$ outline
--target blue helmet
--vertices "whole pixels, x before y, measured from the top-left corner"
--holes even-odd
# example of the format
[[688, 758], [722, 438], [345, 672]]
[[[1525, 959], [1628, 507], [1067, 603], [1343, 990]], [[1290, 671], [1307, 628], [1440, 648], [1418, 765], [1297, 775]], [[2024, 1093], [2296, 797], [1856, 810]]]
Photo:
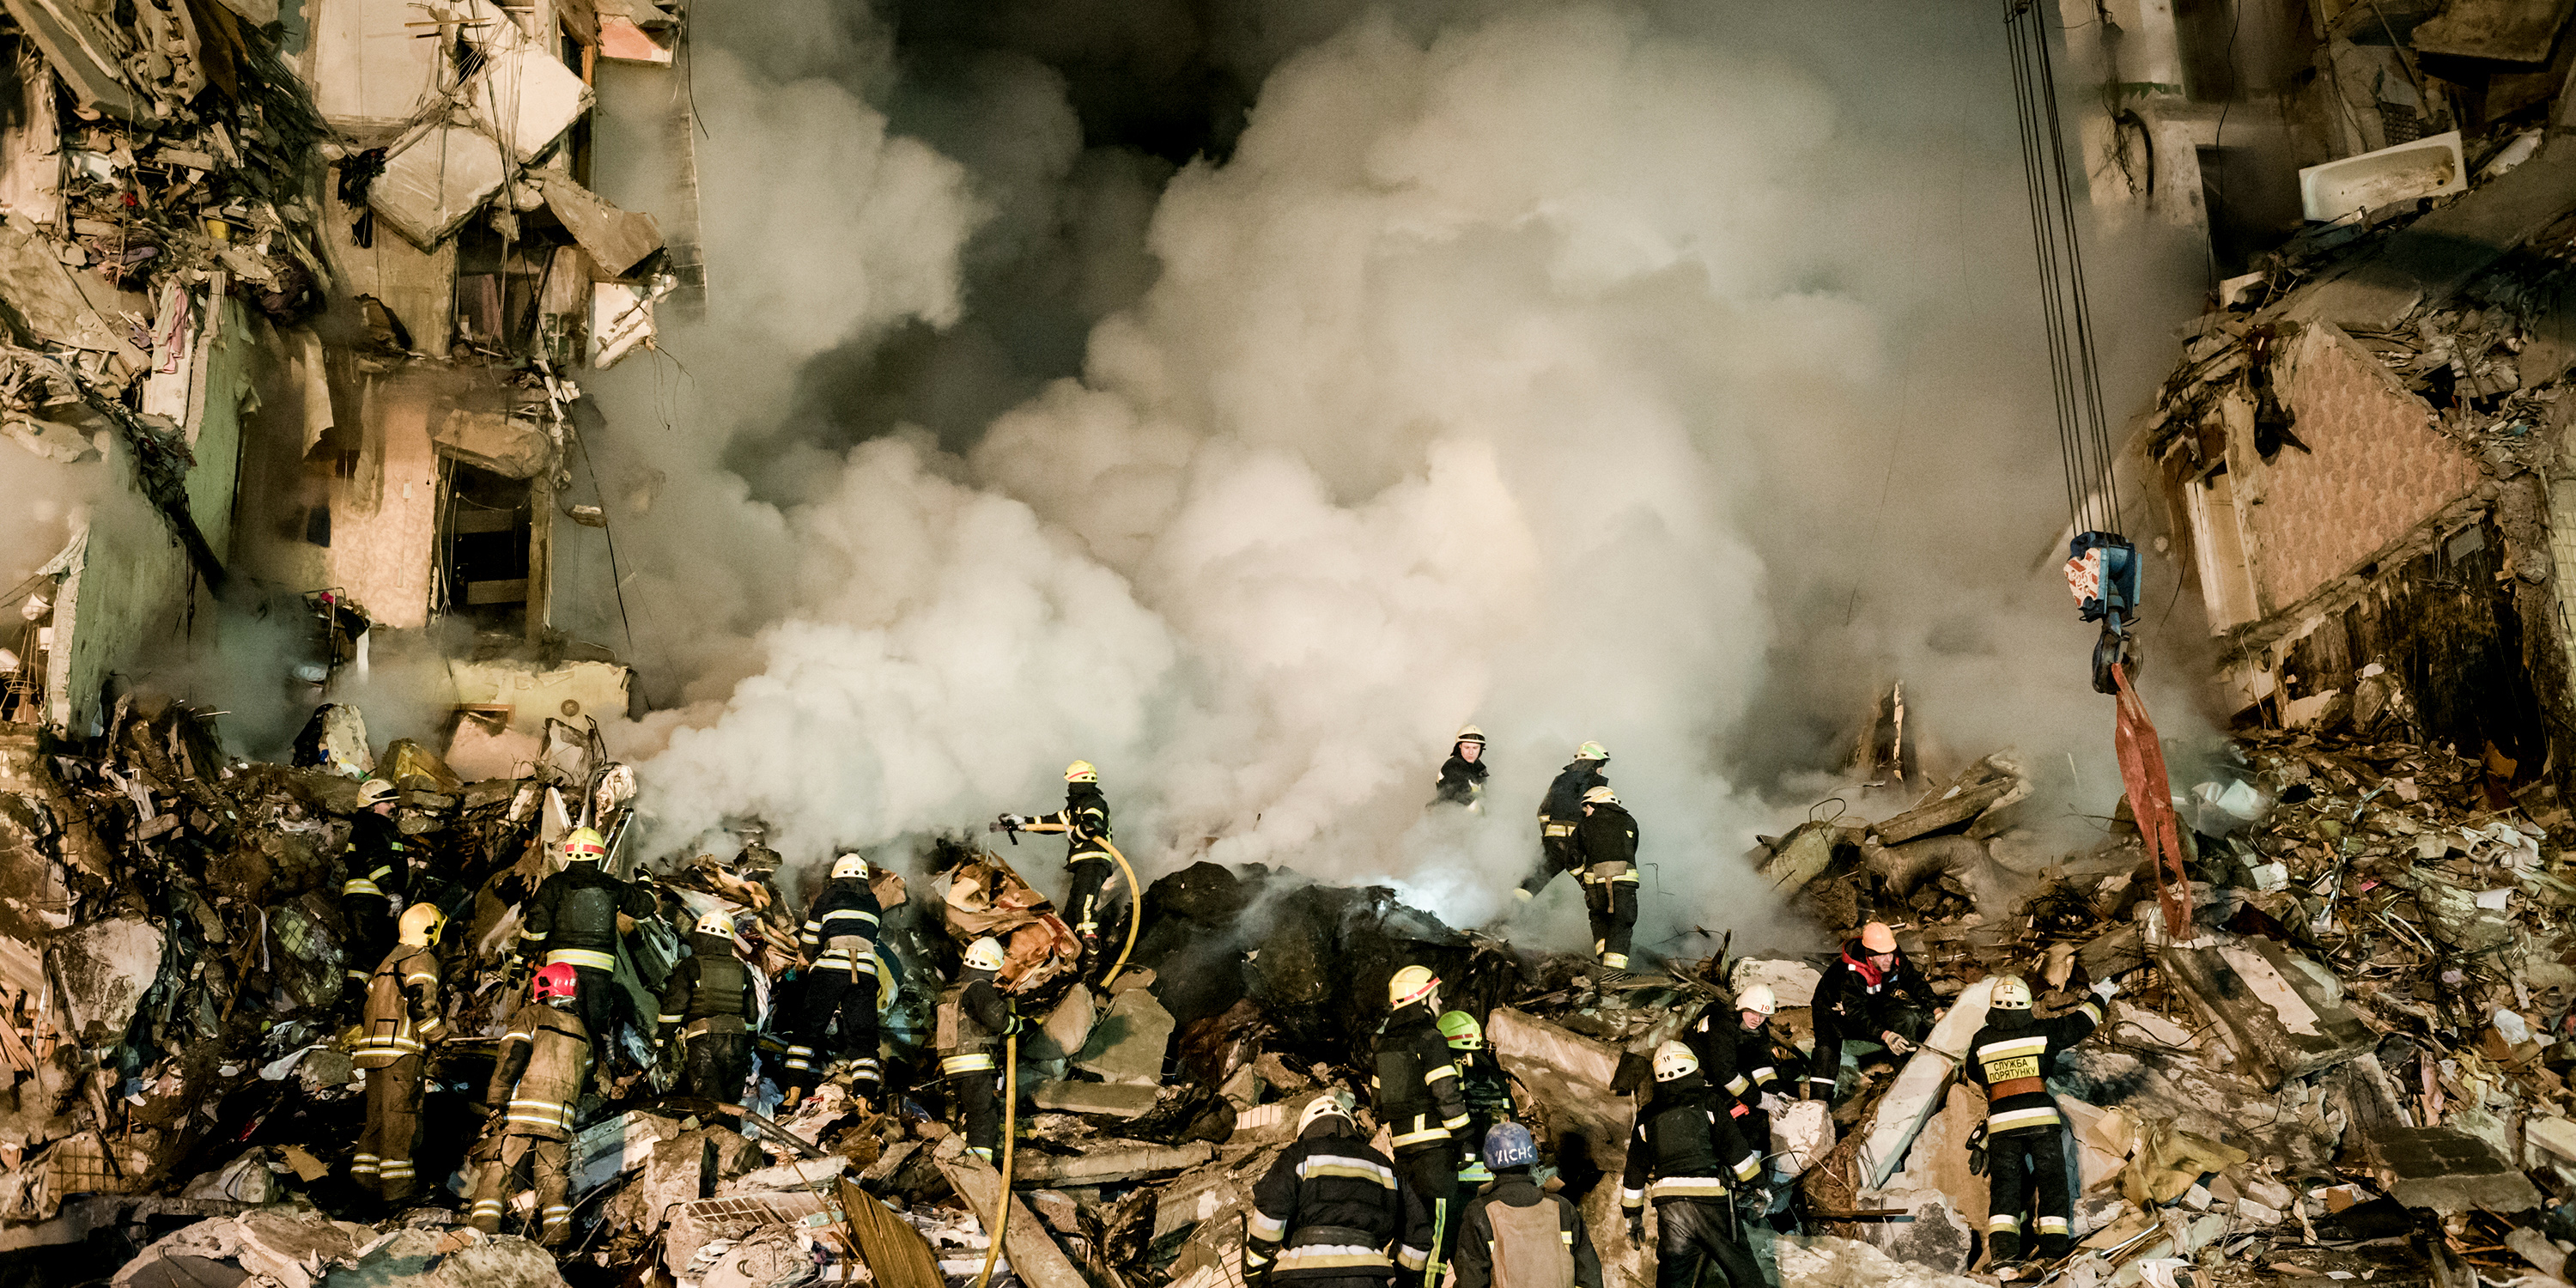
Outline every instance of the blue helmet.
[[1483, 1155], [1487, 1164], [1495, 1169], [1529, 1166], [1536, 1162], [1537, 1154], [1534, 1138], [1526, 1127], [1514, 1122], [1503, 1122], [1491, 1127], [1485, 1137]]

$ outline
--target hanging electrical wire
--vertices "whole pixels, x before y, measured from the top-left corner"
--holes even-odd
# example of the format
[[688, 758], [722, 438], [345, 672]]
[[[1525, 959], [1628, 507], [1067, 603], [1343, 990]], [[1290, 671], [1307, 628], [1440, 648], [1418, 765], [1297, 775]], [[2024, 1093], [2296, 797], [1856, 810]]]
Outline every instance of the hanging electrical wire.
[[2093, 656], [2093, 683], [2098, 692], [2116, 693], [2113, 666], [2134, 660], [2130, 628], [2138, 595], [2138, 562], [2134, 546], [2126, 539], [2115, 475], [2116, 446], [2101, 389], [2100, 367], [2084, 269], [2074, 185], [2081, 172], [2070, 167], [2053, 68], [2051, 27], [2036, 0], [2006, 0], [2006, 31], [2041, 300], [2042, 332], [2048, 358], [2070, 536], [2067, 573], [2085, 621], [2101, 621], [2102, 631]]

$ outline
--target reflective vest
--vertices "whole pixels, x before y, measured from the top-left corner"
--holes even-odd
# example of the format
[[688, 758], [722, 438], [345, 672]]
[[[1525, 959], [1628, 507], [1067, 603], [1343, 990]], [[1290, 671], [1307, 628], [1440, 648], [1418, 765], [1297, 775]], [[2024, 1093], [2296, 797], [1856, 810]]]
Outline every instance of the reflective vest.
[[576, 1014], [533, 1002], [524, 1005], [503, 1040], [501, 1074], [512, 1064], [512, 1043], [526, 1043], [525, 1067], [511, 1087], [504, 1108], [505, 1134], [547, 1139], [568, 1139], [572, 1133], [575, 1111], [590, 1068], [590, 1035]]
[[383, 1068], [404, 1057], [424, 1054], [427, 1043], [444, 1033], [444, 1021], [438, 1012], [440, 973], [433, 949], [420, 945], [401, 945], [388, 954], [369, 979], [359, 1041], [352, 1052], [352, 1063], [359, 1068]]

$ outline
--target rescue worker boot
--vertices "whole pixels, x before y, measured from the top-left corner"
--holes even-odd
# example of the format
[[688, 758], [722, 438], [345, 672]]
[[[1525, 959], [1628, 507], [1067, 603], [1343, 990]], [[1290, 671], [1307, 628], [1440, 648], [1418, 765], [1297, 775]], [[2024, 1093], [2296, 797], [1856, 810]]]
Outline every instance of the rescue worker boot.
[[2070, 1234], [2044, 1233], [2036, 1241], [2036, 1255], [2038, 1259], [2050, 1261], [2060, 1260], [2071, 1253], [2073, 1245]]
[[2016, 1230], [2000, 1230], [1990, 1233], [1988, 1242], [1990, 1251], [1989, 1266], [1999, 1266], [2021, 1260], [2020, 1236]]

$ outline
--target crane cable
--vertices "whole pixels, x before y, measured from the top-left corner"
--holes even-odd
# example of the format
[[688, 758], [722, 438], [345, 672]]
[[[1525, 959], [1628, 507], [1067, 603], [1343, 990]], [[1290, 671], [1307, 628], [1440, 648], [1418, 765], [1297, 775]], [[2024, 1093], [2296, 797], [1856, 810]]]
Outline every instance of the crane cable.
[[2006, 0], [2006, 28], [2034, 248], [2042, 296], [2043, 330], [2051, 369], [2053, 398], [2071, 533], [2123, 531], [2120, 500], [2113, 484], [2115, 445], [2102, 394], [2095, 330], [2091, 319], [2074, 194], [2050, 50], [2051, 29], [2035, 0]]

